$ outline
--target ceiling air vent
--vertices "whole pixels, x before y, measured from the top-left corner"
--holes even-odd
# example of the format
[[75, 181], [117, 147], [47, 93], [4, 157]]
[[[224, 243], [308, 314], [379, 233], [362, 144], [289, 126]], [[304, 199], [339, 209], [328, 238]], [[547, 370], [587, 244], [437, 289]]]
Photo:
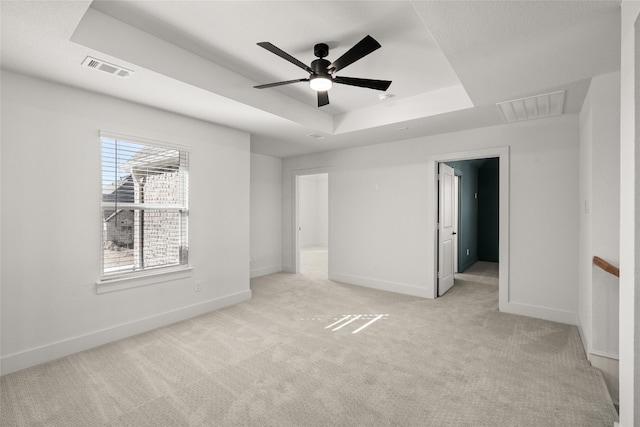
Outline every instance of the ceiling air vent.
[[496, 104], [505, 122], [508, 123], [561, 115], [563, 112], [565, 90], [551, 93], [508, 101]]
[[119, 77], [125, 78], [130, 76], [133, 72], [133, 71], [98, 59], [88, 56], [87, 56], [82, 63], [84, 67], [100, 70]]

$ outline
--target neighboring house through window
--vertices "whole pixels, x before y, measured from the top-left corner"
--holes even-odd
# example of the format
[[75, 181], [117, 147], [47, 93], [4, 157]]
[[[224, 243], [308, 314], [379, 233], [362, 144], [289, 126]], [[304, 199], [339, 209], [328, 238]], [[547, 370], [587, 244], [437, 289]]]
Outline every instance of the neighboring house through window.
[[121, 137], [101, 133], [102, 206], [102, 281], [178, 268], [188, 265], [188, 152], [185, 148], [139, 138]]

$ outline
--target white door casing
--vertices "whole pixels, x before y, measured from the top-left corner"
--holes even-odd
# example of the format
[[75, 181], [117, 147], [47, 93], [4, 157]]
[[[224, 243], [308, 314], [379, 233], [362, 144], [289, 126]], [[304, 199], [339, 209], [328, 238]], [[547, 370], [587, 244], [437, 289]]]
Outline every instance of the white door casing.
[[[309, 175], [328, 174], [332, 166], [324, 166], [321, 167], [297, 170], [292, 171], [293, 192], [292, 196], [293, 200], [293, 243], [292, 241], [293, 249], [292, 272], [297, 274], [300, 273], [300, 233], [303, 225], [300, 222], [300, 186], [299, 177]], [[330, 227], [331, 227], [330, 209], [328, 206], [328, 222], [327, 226], [328, 230], [328, 238], [327, 247], [329, 247], [331, 239], [330, 235], [331, 233]], [[331, 273], [331, 261], [329, 258], [328, 263], [328, 272]], [[328, 205], [330, 205], [331, 201], [328, 201]], [[326, 179], [330, 180], [329, 175]]]
[[442, 296], [446, 292], [454, 285], [454, 227], [455, 223], [454, 200], [455, 193], [454, 182], [454, 169], [443, 163], [439, 163], [439, 189], [438, 242], [438, 296]]
[[[506, 146], [455, 152], [441, 153], [428, 156], [427, 161], [427, 198], [432, 208], [427, 210], [427, 224], [431, 224], [426, 231], [427, 245], [426, 284], [428, 298], [437, 298], [437, 280], [438, 250], [439, 244], [437, 235], [438, 209], [438, 166], [441, 162], [479, 159], [493, 157], [499, 157], [499, 280], [499, 311], [517, 314], [530, 315], [534, 312], [521, 304], [510, 302], [510, 174], [510, 148]], [[538, 317], [556, 321], [564, 321], [550, 316], [538, 316]]]

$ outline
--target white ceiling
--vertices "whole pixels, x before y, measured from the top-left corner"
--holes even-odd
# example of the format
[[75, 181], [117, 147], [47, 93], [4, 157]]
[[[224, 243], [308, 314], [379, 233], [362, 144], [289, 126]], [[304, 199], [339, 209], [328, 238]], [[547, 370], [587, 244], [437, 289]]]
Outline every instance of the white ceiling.
[[[1, 59], [3, 68], [145, 104], [251, 132], [252, 151], [282, 157], [416, 137], [503, 123], [495, 103], [566, 89], [564, 113], [579, 112], [591, 77], [620, 69], [620, 1], [156, 1], [2, 1], [1, 5]], [[267, 40], [307, 64], [313, 60], [313, 45], [323, 42], [330, 46], [329, 60], [334, 60], [369, 33], [383, 47], [337, 73], [342, 76], [392, 80], [390, 100], [379, 101], [378, 91], [336, 84], [329, 93], [331, 105], [317, 109], [315, 94], [305, 82], [276, 88], [256, 90], [253, 85], [307, 77], [305, 72], [255, 44]], [[88, 55], [134, 70], [132, 78], [124, 79], [79, 66]], [[323, 139], [309, 138], [309, 134], [323, 135]]]

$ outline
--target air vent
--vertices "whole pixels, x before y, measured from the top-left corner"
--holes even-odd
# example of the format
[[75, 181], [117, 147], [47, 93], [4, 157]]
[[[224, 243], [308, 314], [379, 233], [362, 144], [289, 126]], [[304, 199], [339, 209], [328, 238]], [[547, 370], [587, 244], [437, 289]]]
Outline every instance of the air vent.
[[133, 74], [133, 71], [98, 59], [88, 56], [87, 56], [82, 63], [82, 65], [88, 68], [97, 69], [122, 78], [126, 78]]
[[561, 91], [508, 101], [496, 104], [505, 122], [508, 123], [561, 115], [563, 111], [565, 91]]

